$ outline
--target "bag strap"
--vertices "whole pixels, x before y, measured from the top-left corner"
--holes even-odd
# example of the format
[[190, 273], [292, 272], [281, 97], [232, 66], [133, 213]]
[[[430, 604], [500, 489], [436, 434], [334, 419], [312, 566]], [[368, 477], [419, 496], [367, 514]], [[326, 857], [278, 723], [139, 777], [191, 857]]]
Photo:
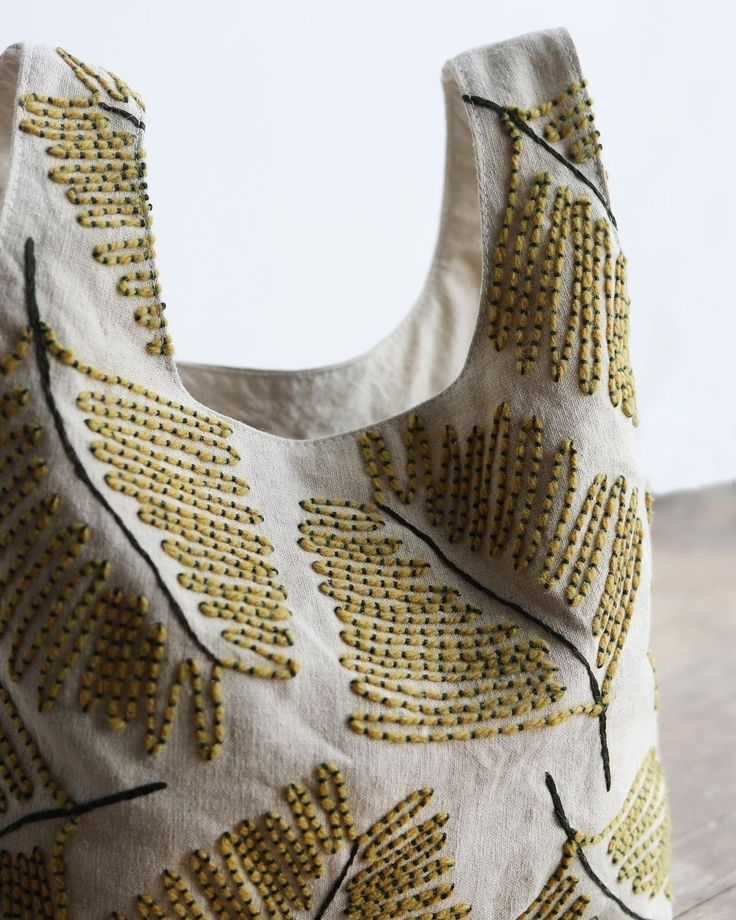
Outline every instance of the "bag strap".
[[38, 266], [38, 293], [43, 320], [63, 335], [73, 331], [77, 341], [82, 334], [93, 355], [115, 341], [122, 350], [138, 350], [149, 356], [169, 354], [170, 348], [155, 265], [143, 143], [144, 107], [142, 99], [114, 72], [88, 64], [61, 48], [23, 43], [14, 47], [20, 51], [15, 111], [13, 115], [9, 175], [2, 215], [0, 246], [4, 273], [22, 289], [26, 240], [32, 238]]
[[626, 285], [626, 261], [621, 250], [600, 155], [601, 144], [588, 91], [570, 35], [563, 29], [531, 34], [461, 54], [446, 64], [460, 88], [472, 132], [478, 175], [483, 255], [483, 302], [472, 360], [493, 367], [495, 380], [508, 381], [506, 389], [526, 398], [532, 409], [576, 401], [581, 393], [596, 400], [587, 407], [599, 411], [619, 410], [636, 425], [634, 382], [629, 357], [629, 303]]

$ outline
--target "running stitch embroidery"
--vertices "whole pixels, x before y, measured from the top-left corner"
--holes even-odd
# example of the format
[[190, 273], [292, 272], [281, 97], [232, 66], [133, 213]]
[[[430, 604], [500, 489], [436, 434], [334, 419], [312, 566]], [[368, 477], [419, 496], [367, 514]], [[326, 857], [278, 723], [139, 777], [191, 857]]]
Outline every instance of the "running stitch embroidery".
[[574, 196], [569, 186], [554, 186], [550, 172], [539, 172], [525, 191], [521, 189], [522, 134], [506, 112], [500, 118], [512, 142], [511, 165], [507, 203], [492, 260], [493, 268], [488, 314], [490, 339], [497, 352], [515, 344], [517, 374], [526, 375], [540, 356], [546, 338], [551, 376], [557, 383], [564, 378], [576, 350], [579, 389], [586, 395], [594, 394], [603, 378], [603, 355], [605, 347], [608, 367], [607, 380], [610, 401], [637, 425], [635, 387], [629, 352], [629, 301], [625, 256], [620, 252], [614, 256], [612, 232], [608, 219], [594, 217], [593, 205], [586, 196]]
[[39, 835], [43, 834], [49, 846], [36, 844], [29, 853], [4, 848], [0, 850], [0, 917], [33, 920], [40, 917], [67, 920], [75, 915], [71, 908], [66, 868], [67, 860], [66, 851], [69, 838], [79, 825], [83, 816], [93, 811], [146, 796], [166, 788], [162, 781], [123, 790], [95, 799], [76, 804], [67, 799], [64, 806], [27, 813], [23, 817], [0, 828], [0, 837], [4, 837], [28, 825], [40, 826]]
[[[33, 735], [24, 722], [9, 691], [0, 682], [0, 814], [4, 819], [0, 826], [0, 839], [29, 825], [57, 821], [62, 822], [50, 839], [50, 852], [36, 844], [30, 852], [20, 852], [10, 847], [0, 848], [0, 917], [52, 917], [61, 920], [70, 916], [65, 861], [65, 851], [68, 838], [80, 822], [81, 816], [97, 807], [150, 794], [165, 787], [165, 783], [151, 783], [146, 786], [120, 791], [91, 802], [77, 804], [53, 775]], [[15, 361], [18, 352], [17, 348], [12, 358], [0, 359], [0, 368], [6, 371]]]
[[[77, 221], [83, 227], [98, 230], [138, 229], [136, 235], [97, 243], [91, 253], [101, 265], [129, 267], [117, 279], [118, 294], [136, 301], [135, 322], [156, 333], [145, 348], [152, 355], [173, 355], [172, 339], [166, 331], [165, 304], [160, 301], [161, 289], [154, 263], [154, 240], [146, 175], [145, 151], [140, 147], [143, 124], [131, 113], [105, 102], [106, 98], [125, 104], [131, 99], [143, 110], [143, 101], [115, 75], [90, 67], [60, 47], [56, 51], [90, 92], [89, 97], [67, 98], [28, 93], [19, 100], [27, 115], [20, 123], [19, 130], [53, 142], [46, 149], [50, 156], [63, 162], [49, 171], [49, 179], [67, 187], [66, 198], [78, 208]], [[116, 118], [122, 118], [137, 129], [111, 127]]]
[[610, 702], [612, 686], [635, 611], [644, 547], [643, 525], [638, 512], [638, 490], [620, 476], [611, 481], [604, 473], [596, 476], [579, 499], [578, 450], [574, 442], [565, 438], [553, 453], [545, 444], [544, 421], [536, 415], [515, 421], [508, 403], [497, 406], [490, 430], [476, 425], [464, 439], [448, 424], [438, 432], [429, 432], [416, 412], [407, 417], [404, 439], [405, 465], [401, 475], [392, 450], [380, 429], [369, 429], [357, 436], [378, 509], [405, 520], [386, 503], [391, 494], [404, 506], [420, 501], [429, 524], [453, 543], [466, 543], [473, 552], [508, 558], [515, 572], [534, 577], [549, 592], [561, 586], [566, 602], [574, 608], [595, 597], [590, 630], [598, 642], [595, 666], [604, 672], [595, 700], [606, 710]]
[[[140, 719], [145, 723], [145, 749], [151, 755], [159, 754], [171, 736], [185, 687], [191, 692], [193, 722], [200, 751], [207, 760], [219, 756], [225, 737], [222, 678], [226, 669], [251, 674], [251, 668], [236, 658], [216, 659], [204, 646], [205, 663], [195, 657], [172, 660], [168, 627], [153, 619], [146, 596], [130, 596], [111, 584], [112, 566], [108, 560], [87, 554], [95, 536], [85, 522], [64, 523], [65, 509], [60, 495], [43, 490], [49, 463], [38, 452], [43, 432], [29, 412], [29, 389], [13, 385], [0, 392], [0, 413], [5, 423], [0, 439], [0, 638], [10, 637], [3, 654], [13, 682], [34, 681], [37, 707], [42, 714], [53, 710], [66, 691], [73, 687], [78, 708], [85, 713], [104, 712], [107, 727], [119, 730]], [[7, 378], [19, 369], [29, 353], [32, 335], [29, 329], [21, 335], [18, 345], [0, 361], [0, 374]], [[13, 791], [26, 788], [11, 770], [5, 774]]]
[[[533, 573], [547, 591], [561, 584], [567, 604], [579, 607], [593, 591], [598, 598], [590, 629], [599, 642], [595, 666], [605, 669], [601, 691], [603, 704], [608, 704], [612, 684], [633, 616], [641, 574], [644, 538], [638, 507], [638, 493], [622, 475], [611, 481], [605, 474], [596, 475], [579, 502], [578, 451], [574, 441], [564, 440], [551, 458], [544, 444], [544, 423], [537, 415], [514, 422], [510, 406], [505, 402], [497, 407], [490, 432], [476, 425], [464, 441], [449, 424], [433, 437], [418, 414], [408, 416], [405, 435], [406, 473], [401, 479], [391, 450], [379, 429], [364, 431], [359, 437], [365, 466], [372, 483], [377, 504], [385, 505], [388, 490], [405, 506], [413, 503], [423, 488], [425, 514], [430, 524], [444, 533], [450, 543], [468, 543], [472, 551], [510, 557], [514, 571]], [[610, 547], [608, 562], [604, 570], [605, 552]]]
[[[588, 920], [587, 912], [591, 901], [591, 896], [586, 892], [578, 893], [581, 884], [579, 876], [570, 870], [575, 854], [575, 846], [568, 841], [563, 847], [563, 853], [560, 863], [537, 896], [527, 909], [520, 914], [517, 920]], [[590, 917], [589, 920], [598, 920], [598, 917]]]
[[[629, 298], [626, 280], [626, 259], [620, 250], [614, 260], [613, 231], [614, 218], [600, 189], [551, 143], [567, 132], [567, 119], [577, 122], [568, 109], [558, 117], [564, 128], [550, 121], [546, 140], [537, 135], [526, 122], [551, 114], [568, 98], [569, 90], [558, 99], [529, 110], [503, 106], [478, 96], [463, 96], [467, 103], [496, 112], [511, 141], [509, 185], [506, 204], [492, 259], [492, 271], [488, 311], [489, 338], [497, 352], [515, 344], [515, 371], [522, 376], [530, 372], [544, 348], [548, 349], [550, 374], [557, 383], [564, 378], [576, 350], [579, 389], [587, 396], [596, 392], [603, 377], [603, 353], [607, 352], [609, 400], [637, 425], [638, 421], [634, 377], [629, 354]], [[575, 197], [568, 186], [554, 184], [550, 172], [538, 172], [527, 189], [521, 190], [521, 163], [524, 134], [529, 136], [564, 164], [597, 195], [609, 218], [594, 218], [593, 204], [584, 194]], [[581, 163], [598, 154], [597, 132], [576, 139], [567, 154]], [[580, 128], [591, 118], [591, 113], [579, 115]], [[580, 104], [587, 113], [586, 93]]]
[[300, 526], [300, 548], [319, 557], [311, 566], [323, 578], [319, 590], [336, 601], [335, 613], [342, 626], [340, 636], [347, 650], [340, 663], [355, 675], [351, 683], [352, 693], [380, 709], [352, 713], [347, 721], [352, 730], [374, 740], [419, 743], [487, 738], [561, 724], [573, 715], [600, 716], [600, 701], [561, 708], [557, 705], [565, 693], [547, 642], [540, 638], [522, 639], [514, 622], [481, 622], [481, 611], [462, 601], [456, 586], [429, 583], [430, 567], [424, 559], [401, 556], [403, 541], [386, 529], [386, 521], [378, 507], [343, 500], [311, 499], [300, 503], [308, 515]]
[[572, 162], [581, 164], [599, 155], [602, 149], [600, 142], [600, 133], [595, 126], [592, 101], [589, 95], [586, 80], [582, 79], [573, 83], [555, 98], [526, 109], [515, 107], [510, 108], [519, 119], [525, 122], [537, 121], [542, 127], [544, 137], [552, 144], [566, 142], [565, 154]]
[[[0, 814], [3, 818], [10, 813], [10, 822], [0, 829], [0, 837], [31, 819], [34, 813], [31, 809], [47, 809], [56, 806], [62, 814], [74, 807], [74, 802], [51, 772], [33, 736], [25, 724], [8, 690], [0, 682]], [[64, 824], [54, 840], [51, 858], [37, 845], [30, 854], [0, 848], [0, 917], [40, 916], [64, 918], [68, 902], [63, 856], [66, 839], [78, 820], [73, 818]], [[22, 347], [0, 361], [0, 367], [5, 374], [22, 352]], [[43, 914], [31, 913], [32, 906]]]
[[95, 436], [89, 446], [93, 456], [111, 468], [104, 478], [108, 487], [137, 501], [140, 521], [166, 534], [160, 543], [163, 553], [183, 566], [176, 578], [180, 586], [202, 598], [197, 608], [205, 617], [234, 624], [220, 633], [222, 639], [241, 650], [245, 657], [233, 663], [240, 673], [271, 679], [290, 679], [298, 673], [298, 662], [281, 651], [294, 643], [292, 632], [282, 624], [292, 616], [286, 605], [287, 589], [277, 581], [278, 571], [267, 559], [274, 549], [268, 538], [254, 530], [263, 520], [261, 513], [240, 500], [249, 491], [245, 479], [228, 471], [239, 463], [239, 454], [229, 442], [232, 431], [223, 421], [167, 399], [118, 375], [109, 375], [78, 360], [70, 350], [62, 346], [53, 331], [44, 327], [45, 346], [53, 357], [82, 375], [127, 393], [83, 391], [77, 398], [77, 407], [86, 414], [85, 423]]
[[43, 757], [35, 740], [25, 724], [8, 690], [0, 682], [0, 814], [5, 815], [11, 810], [24, 805], [42, 793], [49, 799], [64, 807], [74, 804], [67, 793], [56, 780]]
[[72, 917], [66, 873], [66, 848], [70, 836], [80, 824], [80, 818], [74, 817], [63, 823], [54, 838], [49, 856], [40, 846], [34, 846], [30, 853], [0, 849], [0, 916], [10, 918], [33, 918], [40, 917], [64, 920]]
[[[454, 884], [447, 879], [455, 860], [442, 854], [447, 839], [443, 829], [450, 816], [440, 812], [420, 822], [417, 818], [433, 798], [433, 789], [425, 788], [412, 792], [359, 836], [351, 812], [345, 775], [337, 765], [325, 762], [316, 769], [316, 789], [297, 782], [284, 790], [290, 818], [272, 810], [256, 821], [246, 818], [232, 831], [224, 831], [217, 843], [217, 854], [198, 848], [190, 854], [186, 871], [163, 870], [160, 883], [166, 897], [138, 896], [136, 905], [139, 918], [202, 918], [206, 908], [218, 915], [264, 919], [292, 920], [308, 911], [312, 920], [321, 920], [338, 896], [345, 899], [344, 915], [350, 920], [376, 920], [418, 917], [457, 920], [472, 913], [470, 904], [458, 903], [429, 914], [429, 909], [445, 903], [453, 895]], [[326, 862], [341, 853], [346, 846], [349, 852], [335, 882], [319, 905], [314, 904], [314, 881], [326, 874]], [[126, 920], [125, 914], [113, 912], [112, 920]]]
[[594, 871], [586, 855], [588, 849], [605, 845], [606, 854], [616, 873], [616, 884], [622, 887], [628, 886], [634, 895], [644, 895], [652, 899], [662, 894], [668, 899], [673, 899], [669, 880], [670, 858], [670, 821], [668, 797], [661, 764], [656, 749], [652, 747], [645, 757], [619, 810], [609, 824], [596, 834], [587, 834], [573, 828], [570, 824], [553, 778], [547, 773], [546, 782], [551, 796], [556, 817], [566, 836], [561, 863], [536, 900], [517, 920], [534, 920], [538, 917], [558, 918], [554, 910], [561, 892], [568, 897], [580, 879], [567, 873], [571, 865], [576, 861], [588, 877], [588, 885], [592, 884], [606, 897], [615, 902], [624, 914], [637, 920], [647, 920], [644, 916], [630, 907]]

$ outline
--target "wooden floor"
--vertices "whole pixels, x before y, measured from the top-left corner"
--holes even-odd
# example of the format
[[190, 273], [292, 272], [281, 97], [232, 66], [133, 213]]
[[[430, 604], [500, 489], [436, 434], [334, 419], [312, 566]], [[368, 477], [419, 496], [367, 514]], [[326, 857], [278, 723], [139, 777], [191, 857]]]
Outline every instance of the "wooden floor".
[[655, 503], [654, 530], [654, 570], [653, 649], [659, 669], [662, 754], [669, 782], [673, 816], [673, 877], [676, 917], [691, 920], [734, 920], [736, 916], [736, 483], [698, 492], [663, 497]]

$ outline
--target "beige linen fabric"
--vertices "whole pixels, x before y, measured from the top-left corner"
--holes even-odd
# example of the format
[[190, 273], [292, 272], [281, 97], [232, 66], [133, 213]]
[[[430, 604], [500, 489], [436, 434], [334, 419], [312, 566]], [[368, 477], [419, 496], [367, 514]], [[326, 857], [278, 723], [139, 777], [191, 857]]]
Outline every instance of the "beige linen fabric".
[[[568, 34], [558, 29], [461, 54], [442, 71], [449, 118], [446, 191], [436, 255], [420, 302], [392, 336], [358, 360], [315, 371], [274, 373], [175, 364], [163, 331], [142, 170], [143, 109], [117, 76], [48, 47], [24, 44], [9, 47], [0, 62], [0, 278], [3, 293], [1, 581], [0, 908], [3, 917], [337, 917], [556, 918], [671, 918], [667, 873], [668, 816], [656, 747], [656, 684], [649, 649], [651, 559], [644, 482], [636, 462], [624, 266], [577, 58]], [[273, 839], [276, 812], [292, 827], [289, 846]], [[175, 333], [176, 304], [165, 313]]]

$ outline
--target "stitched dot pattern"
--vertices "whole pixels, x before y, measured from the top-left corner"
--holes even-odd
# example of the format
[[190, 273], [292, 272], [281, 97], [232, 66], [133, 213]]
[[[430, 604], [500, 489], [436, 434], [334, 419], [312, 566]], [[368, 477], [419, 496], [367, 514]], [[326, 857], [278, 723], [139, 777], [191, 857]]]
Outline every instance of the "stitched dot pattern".
[[462, 903], [433, 912], [425, 912], [443, 903], [453, 894], [454, 885], [444, 879], [454, 866], [453, 858], [439, 855], [446, 844], [446, 835], [443, 829], [449, 820], [448, 813], [438, 813], [423, 821], [413, 822], [421, 811], [426, 808], [433, 796], [433, 789], [425, 788], [411, 793], [360, 836], [361, 859], [365, 864], [346, 885], [348, 900], [344, 915], [350, 920], [386, 920], [390, 918], [431, 917], [449, 920], [468, 916], [472, 909], [470, 904]]
[[[167, 664], [167, 630], [152, 622], [148, 598], [109, 587], [110, 565], [90, 559], [67, 585], [65, 574], [83, 559], [91, 538], [86, 524], [59, 525], [59, 496], [37, 507], [39, 531], [23, 516], [25, 493], [0, 492], [19, 523], [6, 542], [13, 549], [23, 533], [43, 537], [36, 568], [21, 577], [0, 612], [0, 636], [10, 632], [8, 671], [14, 681], [23, 681], [46, 654], [37, 695], [41, 711], [52, 708], [73, 668], [78, 669], [78, 703], [85, 712], [104, 711], [109, 727], [119, 730], [144, 715], [147, 750], [157, 754], [170, 735], [183, 688], [191, 689], [198, 743], [207, 757], [217, 756], [224, 736], [221, 682], [227, 667], [263, 677], [294, 677], [296, 662], [263, 647], [291, 645], [291, 633], [277, 623], [290, 617], [276, 570], [265, 561], [273, 547], [255, 531], [238, 529], [241, 555], [209, 518], [258, 527], [260, 513], [238, 501], [249, 487], [230, 470], [238, 464], [227, 424], [79, 362], [49, 333], [49, 353], [104, 386], [78, 395], [77, 404], [96, 437], [90, 451], [108, 467], [107, 486], [138, 501], [140, 520], [169, 534], [160, 547], [182, 567], [178, 584], [205, 597], [199, 612], [238, 624], [220, 636], [254, 656], [255, 666], [230, 659], [215, 662], [209, 683], [199, 663], [189, 658], [176, 668], [163, 716], [159, 712], [159, 680]], [[314, 554], [323, 592], [343, 605], [336, 608], [354, 693], [374, 709], [351, 715], [351, 728], [381, 741], [432, 741], [474, 738], [552, 724], [599, 707], [575, 707], [518, 724], [465, 729], [479, 722], [510, 719], [555, 704], [564, 693], [545, 642], [519, 643], [514, 624], [481, 629], [478, 610], [464, 604], [454, 586], [425, 584], [429, 563], [399, 556], [402, 540], [390, 536], [379, 506], [312, 498], [304, 503], [301, 548]], [[633, 610], [641, 563], [641, 533], [636, 494], [622, 478], [595, 477], [579, 504], [576, 447], [566, 440], [554, 455], [544, 450], [544, 425], [537, 416], [515, 423], [508, 406], [500, 407], [489, 433], [475, 427], [464, 445], [450, 425], [444, 429], [439, 470], [431, 467], [437, 447], [420, 423], [407, 437], [407, 478], [400, 480], [380, 431], [367, 432], [361, 440], [378, 501], [390, 490], [405, 505], [426, 491], [427, 515], [449, 539], [510, 560], [515, 571], [535, 573], [546, 590], [559, 588], [570, 606], [580, 605], [602, 585], [591, 632], [598, 638], [596, 666], [605, 669], [602, 698], [605, 705]], [[345, 884], [348, 918], [455, 918], [471, 912], [468, 904], [434, 910], [452, 896], [451, 859], [443, 856], [445, 813], [413, 823], [432, 797], [431, 789], [413, 792], [359, 838], [355, 830], [344, 775], [333, 763], [319, 766], [316, 789], [295, 782], [286, 791], [290, 822], [273, 812], [221, 835], [215, 854], [194, 850], [185, 873], [163, 872], [164, 905], [141, 895], [136, 908], [141, 917], [203, 917], [202, 907], [220, 916], [288, 918], [314, 907], [313, 882], [325, 872], [326, 859], [349, 845], [366, 865]], [[591, 203], [539, 173], [520, 202], [518, 167], [514, 196], [509, 195], [507, 247], [493, 277], [506, 292], [491, 309], [491, 336], [498, 349], [515, 343], [517, 373], [530, 373], [548, 334], [552, 377], [560, 381], [576, 360], [581, 392], [594, 394], [607, 370], [600, 328], [605, 327], [610, 400], [636, 422], [633, 377], [630, 372], [625, 258], [613, 260], [610, 225], [594, 219]], [[583, 847], [605, 844], [620, 883], [653, 897], [667, 885], [669, 819], [660, 765], [653, 750], [637, 776], [621, 811], [602, 833], [566, 842], [560, 865], [522, 918], [585, 918], [591, 901], [571, 867]], [[75, 820], [63, 828], [49, 860], [37, 847], [30, 856], [0, 850], [0, 915], [68, 916], [62, 849]], [[92, 254], [100, 264], [134, 266], [154, 258], [150, 221], [136, 224], [137, 210], [98, 211], [99, 202], [73, 200], [78, 207], [94, 204], [79, 223], [94, 229], [141, 226], [141, 236], [97, 245]], [[34, 423], [0, 435], [0, 467], [33, 495], [46, 474], [45, 461], [34, 453], [44, 434]], [[570, 141], [569, 158], [581, 163], [597, 153], [574, 154], [597, 139], [571, 137], [585, 125], [571, 89], [538, 112], [511, 110], [524, 121], [550, 117], [543, 132], [550, 142]], [[111, 133], [107, 122], [96, 136], [59, 134], [48, 154], [60, 159], [125, 161], [125, 132]], [[155, 270], [142, 268], [119, 277], [118, 292], [144, 302], [135, 320], [159, 331], [165, 327]], [[119, 80], [60, 52], [100, 108], [104, 96], [126, 103], [131, 94]], [[0, 723], [0, 778], [10, 777], [12, 794], [25, 795], [30, 780]], [[11, 424], [28, 403], [28, 391], [15, 386], [0, 395], [0, 421]], [[39, 568], [53, 571], [30, 611], [15, 613]], [[565, 299], [560, 280], [570, 258], [574, 278], [566, 327], [558, 309]], [[48, 648], [52, 634], [66, 642], [78, 627], [77, 657], [59, 665], [64, 646]], [[497, 696], [498, 678], [524, 675], [524, 691]], [[23, 343], [0, 363], [6, 375], [23, 361]], [[170, 339], [164, 335], [147, 346], [152, 354], [171, 353]], [[416, 691], [417, 680], [450, 686], [452, 692]], [[55, 129], [49, 107], [36, 134]], [[83, 101], [45, 98], [45, 103], [82, 107]], [[79, 598], [71, 623], [64, 619], [73, 598]], [[51, 615], [41, 623], [39, 610], [51, 600]], [[522, 145], [509, 127], [517, 160]], [[23, 758], [40, 759], [26, 743]]]
[[127, 103], [131, 98], [141, 110], [145, 110], [145, 104], [141, 97], [120, 78], [111, 71], [106, 72], [86, 64], [64, 49], [56, 48], [57, 52], [70, 67], [76, 76], [91, 93], [104, 93], [111, 99], [118, 102]]
[[404, 470], [400, 475], [393, 451], [378, 428], [358, 435], [366, 470], [372, 482], [376, 502], [383, 505], [391, 493], [401, 504], [423, 503], [426, 520], [452, 543], [468, 544], [471, 551], [508, 559], [516, 573], [533, 575], [546, 590], [561, 588], [565, 601], [574, 608], [594, 596], [597, 604], [590, 626], [598, 642], [595, 666], [604, 669], [600, 700], [607, 705], [634, 612], [641, 575], [644, 540], [636, 487], [629, 488], [626, 478], [597, 475], [579, 499], [578, 451], [574, 441], [565, 438], [554, 452], [545, 445], [544, 422], [536, 415], [515, 422], [509, 403], [498, 405], [489, 430], [475, 425], [465, 440], [448, 424], [435, 433], [429, 432], [419, 414], [408, 416], [404, 437]]
[[[145, 723], [145, 749], [151, 755], [160, 753], [173, 733], [179, 708], [191, 699], [191, 716], [200, 753], [209, 761], [220, 754], [225, 737], [222, 677], [226, 670], [251, 672], [249, 666], [231, 657], [202, 663], [198, 658], [172, 659], [169, 649], [170, 628], [154, 619], [146, 596], [128, 594], [112, 584], [112, 566], [109, 560], [89, 554], [95, 537], [86, 523], [69, 519], [61, 496], [44, 488], [49, 465], [42, 453], [43, 430], [34, 420], [29, 390], [10, 381], [0, 392], [0, 406], [4, 411], [0, 433], [0, 638], [7, 637], [6, 652], [7, 672], [14, 683], [30, 681], [35, 685], [35, 701], [40, 713], [48, 713], [74, 693], [77, 707], [86, 714], [101, 713], [106, 726], [117, 731], [139, 720]], [[0, 360], [0, 379], [10, 377], [27, 357], [33, 336], [27, 330], [11, 352]], [[12, 769], [2, 775], [14, 777]]]
[[34, 797], [42, 792], [47, 798], [59, 805], [72, 805], [71, 799], [53, 776], [32, 735], [26, 726], [10, 694], [4, 685], [0, 682], [0, 814], [6, 814], [14, 808], [25, 807]]
[[574, 196], [570, 187], [555, 184], [550, 172], [538, 172], [527, 188], [522, 188], [521, 171], [522, 134], [506, 113], [501, 120], [511, 138], [511, 161], [508, 197], [492, 259], [492, 271], [488, 310], [488, 335], [496, 351], [515, 348], [515, 371], [520, 375], [529, 374], [536, 363], [546, 357], [552, 379], [559, 383], [576, 364], [579, 389], [585, 396], [594, 394], [606, 376], [610, 402], [637, 425], [635, 386], [629, 351], [630, 312], [625, 255], [614, 252], [613, 232], [608, 219], [595, 217], [593, 204], [586, 196]]
[[9, 920], [36, 920], [40, 918], [52, 918], [56, 920], [68, 920], [71, 916], [65, 864], [65, 850], [69, 838], [80, 822], [80, 817], [73, 817], [64, 823], [56, 835], [49, 856], [40, 847], [34, 847], [29, 854], [0, 849], [0, 916]]
[[653, 523], [654, 511], [654, 497], [651, 492], [647, 491], [645, 494], [645, 504], [647, 520], [650, 528], [650, 530]]
[[[88, 97], [71, 98], [28, 93], [19, 100], [26, 113], [19, 126], [21, 131], [52, 142], [45, 151], [60, 164], [50, 170], [49, 177], [53, 182], [66, 187], [66, 197], [77, 209], [77, 220], [80, 226], [97, 231], [112, 231], [113, 240], [100, 241], [92, 249], [93, 258], [100, 264], [122, 269], [117, 281], [117, 292], [135, 302], [135, 321], [155, 334], [145, 348], [152, 355], [173, 354], [171, 338], [166, 330], [165, 305], [160, 299], [161, 288], [153, 261], [155, 255], [150, 202], [147, 190], [145, 153], [141, 146], [141, 126], [132, 115], [125, 122], [135, 122], [136, 130], [112, 128], [114, 118], [126, 117], [126, 113], [107, 104], [104, 99], [126, 104], [131, 98], [143, 109], [143, 101], [118, 77], [91, 67], [61, 48], [56, 50], [90, 92]], [[136, 230], [133, 236], [121, 239], [118, 230]]]
[[456, 586], [432, 583], [429, 564], [423, 559], [402, 556], [402, 540], [387, 529], [385, 519], [375, 506], [342, 500], [312, 499], [300, 502], [307, 516], [300, 526], [300, 548], [319, 557], [311, 566], [323, 578], [318, 589], [336, 602], [335, 614], [341, 625], [340, 637], [347, 650], [340, 663], [355, 676], [351, 683], [352, 692], [374, 708], [349, 715], [350, 729], [374, 740], [420, 743], [485, 738], [559, 724], [574, 714], [598, 715], [597, 705], [557, 708], [565, 692], [546, 641], [540, 638], [522, 639], [518, 625], [508, 622], [489, 623], [480, 610], [464, 602]]
[[31, 332], [26, 330], [12, 350], [0, 362], [0, 372], [6, 383], [0, 396], [3, 413], [0, 435], [0, 638], [11, 635], [7, 650], [7, 671], [14, 682], [20, 682], [40, 658], [43, 662], [37, 683], [37, 704], [42, 711], [52, 708], [76, 655], [77, 624], [89, 615], [109, 574], [108, 564], [104, 560], [82, 559], [91, 534], [84, 522], [60, 523], [61, 497], [43, 489], [49, 466], [45, 457], [39, 453], [43, 432], [32, 416], [29, 389], [13, 385], [8, 379], [21, 367], [31, 349]]
[[154, 392], [117, 375], [109, 375], [82, 362], [60, 344], [52, 330], [45, 329], [46, 343], [51, 354], [64, 364], [100, 384], [110, 385], [119, 392], [84, 391], [77, 397], [77, 407], [86, 414], [85, 423], [95, 437], [89, 444], [92, 455], [110, 468], [105, 477], [106, 486], [136, 501], [140, 521], [165, 534], [160, 544], [162, 552], [182, 567], [176, 578], [181, 587], [201, 597], [197, 608], [202, 615], [229, 625], [219, 633], [228, 646], [237, 649], [239, 657], [223, 659], [222, 664], [251, 676], [269, 679], [291, 679], [298, 671], [298, 662], [283, 651], [294, 643], [291, 631], [283, 624], [290, 619], [286, 588], [279, 583], [277, 569], [267, 560], [274, 549], [268, 538], [255, 530], [263, 522], [262, 514], [242, 501], [249, 488], [246, 480], [229, 470], [237, 466], [241, 458], [229, 441], [232, 431], [224, 421], [164, 398]]
[[591, 99], [588, 92], [587, 82], [583, 79], [572, 84], [556, 97], [529, 108], [510, 107], [511, 111], [524, 122], [537, 122], [542, 130], [543, 137], [552, 145], [559, 145], [569, 160], [580, 165], [599, 155], [602, 149], [600, 142], [600, 132], [596, 129]]
[[[323, 763], [316, 768], [314, 788], [297, 781], [284, 790], [290, 818], [272, 810], [255, 821], [246, 818], [233, 830], [220, 835], [215, 851], [196, 849], [190, 854], [187, 869], [181, 872], [167, 869], [160, 876], [166, 900], [144, 895], [137, 897], [137, 914], [142, 919], [200, 920], [208, 909], [217, 917], [290, 920], [314, 908], [314, 882], [326, 873], [329, 859], [349, 846], [348, 869], [360, 866], [340, 891], [346, 898], [345, 916], [353, 920], [399, 920], [403, 918], [454, 920], [471, 914], [470, 904], [458, 904], [433, 912], [426, 912], [451, 898], [454, 886], [447, 878], [455, 864], [451, 858], [441, 855], [446, 843], [447, 814], [439, 813], [421, 821], [417, 818], [433, 798], [432, 789], [420, 789], [408, 795], [360, 836], [356, 830], [348, 796], [347, 782], [343, 771], [333, 763]], [[114, 912], [112, 920], [127, 920], [124, 914]]]
[[670, 857], [670, 818], [668, 797], [662, 767], [656, 749], [652, 748], [641, 764], [620, 811], [607, 827], [596, 836], [577, 835], [582, 847], [605, 843], [608, 857], [617, 871], [617, 883], [630, 886], [634, 894], [654, 897], [664, 890], [667, 898], [673, 897], [669, 881]]
[[[74, 802], [53, 775], [41, 753], [36, 741], [24, 722], [8, 689], [0, 681], [0, 814], [14, 820], [35, 807], [61, 806], [72, 807]], [[72, 818], [63, 825], [56, 837], [50, 859], [40, 848], [34, 847], [30, 854], [0, 848], [0, 916], [9, 920], [42, 917], [67, 918], [68, 897], [63, 856], [66, 839], [80, 819]], [[8, 364], [7, 359], [0, 360], [0, 369], [7, 374]]]
[[[586, 885], [591, 891], [594, 886], [608, 899], [616, 903], [623, 914], [641, 920], [646, 917], [620, 898], [620, 889], [627, 885], [633, 894], [653, 899], [660, 894], [671, 900], [670, 867], [670, 822], [668, 796], [656, 748], [651, 748], [645, 757], [618, 811], [609, 824], [596, 834], [588, 834], [571, 826], [554, 779], [547, 773], [546, 784], [552, 798], [556, 818], [567, 836], [560, 864], [534, 901], [517, 920], [553, 917], [583, 916], [588, 894], [580, 895], [580, 907], [583, 913], [560, 913], [565, 899], [572, 897], [580, 879], [570, 869], [583, 870], [587, 876]], [[597, 872], [606, 856], [616, 873], [615, 888], [610, 887]], [[593, 858], [589, 858], [589, 849], [596, 851]]]
[[597, 917], [592, 917], [587, 913], [591, 900], [590, 894], [577, 894], [580, 883], [580, 877], [569, 870], [576, 853], [575, 847], [568, 841], [563, 848], [563, 855], [560, 863], [539, 894], [528, 908], [519, 915], [518, 920], [597, 920]]

